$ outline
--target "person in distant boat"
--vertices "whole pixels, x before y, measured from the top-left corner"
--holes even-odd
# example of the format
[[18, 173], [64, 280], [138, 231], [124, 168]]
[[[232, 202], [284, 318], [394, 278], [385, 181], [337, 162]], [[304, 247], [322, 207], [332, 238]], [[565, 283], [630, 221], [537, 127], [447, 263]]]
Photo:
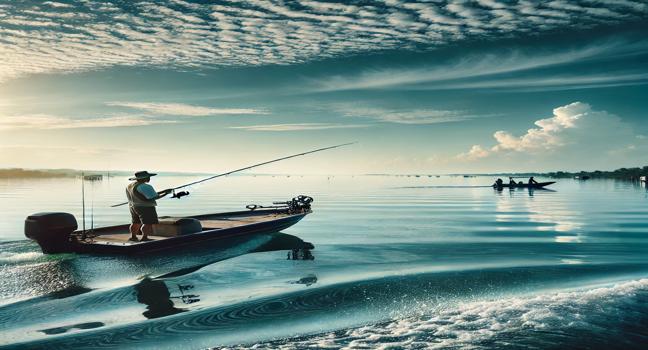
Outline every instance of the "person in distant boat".
[[153, 225], [158, 223], [158, 218], [156, 210], [156, 200], [165, 196], [172, 192], [171, 188], [158, 193], [149, 183], [151, 178], [157, 174], [146, 171], [138, 171], [128, 180], [133, 181], [126, 188], [126, 194], [128, 199], [130, 212], [132, 219], [132, 223], [129, 228], [131, 235], [130, 241], [138, 241], [136, 234], [141, 231], [142, 235], [141, 241], [149, 241], [148, 236], [153, 233]]
[[538, 184], [538, 182], [533, 178], [535, 177], [531, 176], [528, 181], [528, 184], [531, 185]]
[[503, 186], [503, 180], [500, 178], [498, 178], [495, 182], [494, 186], [499, 188]]
[[517, 185], [517, 184], [513, 178], [514, 177], [509, 177], [509, 185], [513, 185], [513, 186]]

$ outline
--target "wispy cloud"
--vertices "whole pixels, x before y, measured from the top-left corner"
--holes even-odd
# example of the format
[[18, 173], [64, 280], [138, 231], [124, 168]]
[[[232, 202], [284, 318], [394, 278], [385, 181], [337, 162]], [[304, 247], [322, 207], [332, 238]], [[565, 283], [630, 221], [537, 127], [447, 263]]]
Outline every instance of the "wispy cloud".
[[333, 129], [362, 128], [370, 127], [367, 125], [345, 124], [323, 123], [294, 123], [290, 124], [280, 124], [258, 125], [245, 126], [229, 127], [232, 129], [239, 129], [251, 131], [271, 131], [275, 132], [296, 131], [322, 130]]
[[557, 90], [566, 90], [574, 88], [580, 89], [613, 86], [624, 86], [642, 84], [648, 84], [648, 73], [631, 73], [625, 74], [622, 73], [618, 74], [591, 74], [578, 76], [557, 74], [549, 77], [544, 76], [509, 79], [488, 79], [480, 81], [468, 82], [450, 82], [429, 86], [421, 87], [421, 89], [429, 90], [462, 89], [490, 89], [494, 88], [501, 89], [522, 89], [534, 91]]
[[73, 2], [9, 2], [0, 9], [0, 54], [3, 63], [0, 67], [0, 81], [26, 74], [85, 71], [119, 65], [154, 65], [164, 67], [197, 67], [290, 64], [363, 52], [385, 50], [431, 48], [464, 40], [487, 40], [560, 30], [584, 29], [644, 18], [648, 12], [645, 1], [635, 0], [595, 2], [591, 1], [573, 2], [562, 1], [540, 2], [522, 1], [511, 3], [492, 1], [465, 2], [458, 0], [446, 0], [433, 2], [387, 1], [371, 6], [361, 6], [339, 2], [259, 0], [214, 4], [169, 0], [150, 2], [108, 2], [96, 0]]
[[102, 128], [125, 127], [148, 126], [146, 125], [176, 123], [176, 121], [160, 120], [145, 117], [129, 116], [113, 116], [98, 118], [94, 118], [76, 119], [65, 117], [42, 114], [33, 114], [35, 115], [11, 116], [4, 116], [0, 117], [0, 130], [29, 129], [64, 129], [87, 128]]
[[431, 124], [455, 122], [463, 121], [480, 117], [485, 117], [461, 111], [425, 109], [391, 109], [371, 107], [366, 107], [351, 105], [337, 105], [335, 108], [338, 112], [347, 117], [366, 118], [382, 122], [402, 124]]
[[311, 81], [314, 91], [322, 92], [367, 89], [393, 89], [404, 88], [414, 90], [435, 90], [477, 88], [538, 87], [580, 85], [589, 84], [594, 85], [614, 82], [632, 84], [638, 81], [648, 81], [648, 74], [634, 71], [624, 72], [618, 69], [612, 74], [605, 74], [586, 72], [582, 74], [561, 75], [556, 73], [548, 77], [546, 72], [538, 76], [529, 76], [513, 79], [505, 75], [509, 73], [528, 71], [569, 64], [586, 60], [603, 59], [624, 54], [634, 55], [648, 54], [648, 42], [605, 41], [582, 47], [548, 51], [536, 49], [531, 52], [516, 50], [494, 53], [482, 53], [465, 57], [457, 61], [404, 68], [370, 69], [355, 75], [334, 76], [323, 80]]
[[116, 101], [114, 102], [108, 102], [105, 104], [109, 106], [124, 107], [145, 111], [150, 113], [157, 114], [180, 116], [192, 116], [196, 117], [203, 116], [230, 115], [268, 114], [267, 111], [259, 109], [233, 108], [215, 108], [176, 103], [133, 102], [122, 102]]

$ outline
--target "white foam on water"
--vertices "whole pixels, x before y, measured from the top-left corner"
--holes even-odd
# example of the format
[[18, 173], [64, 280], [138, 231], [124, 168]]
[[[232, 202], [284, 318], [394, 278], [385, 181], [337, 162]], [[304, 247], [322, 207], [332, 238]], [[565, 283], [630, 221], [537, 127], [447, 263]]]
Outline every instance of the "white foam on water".
[[422, 310], [420, 316], [395, 319], [386, 322], [296, 339], [291, 339], [275, 342], [232, 347], [238, 349], [293, 349], [314, 348], [373, 349], [416, 348], [439, 349], [450, 348], [473, 349], [479, 348], [480, 343], [486, 342], [503, 333], [533, 331], [550, 331], [558, 329], [570, 328], [593, 327], [588, 321], [593, 314], [614, 316], [621, 312], [638, 292], [648, 292], [648, 279], [640, 279], [609, 286], [580, 291], [561, 292], [530, 296], [507, 297], [502, 299], [459, 303], [434, 310]]
[[42, 258], [44, 254], [37, 252], [12, 253], [10, 252], [0, 252], [0, 263], [17, 263], [22, 262], [37, 261]]

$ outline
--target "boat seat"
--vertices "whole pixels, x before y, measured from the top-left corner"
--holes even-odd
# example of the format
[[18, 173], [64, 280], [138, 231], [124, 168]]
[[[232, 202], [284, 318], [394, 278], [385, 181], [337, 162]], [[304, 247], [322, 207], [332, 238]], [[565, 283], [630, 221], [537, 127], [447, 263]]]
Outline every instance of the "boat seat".
[[190, 218], [182, 218], [164, 217], [160, 219], [158, 224], [154, 226], [154, 236], [170, 237], [179, 236], [196, 233], [202, 231], [202, 226], [200, 221], [196, 219]]

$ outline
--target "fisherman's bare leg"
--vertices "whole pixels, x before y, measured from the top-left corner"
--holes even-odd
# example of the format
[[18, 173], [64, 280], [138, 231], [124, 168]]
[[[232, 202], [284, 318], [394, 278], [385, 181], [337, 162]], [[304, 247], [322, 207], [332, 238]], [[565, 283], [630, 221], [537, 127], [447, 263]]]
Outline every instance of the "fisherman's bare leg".
[[137, 239], [136, 235], [140, 232], [140, 230], [142, 227], [142, 225], [138, 223], [133, 223], [129, 226], [129, 230], [131, 234], [131, 238], [136, 240]]
[[141, 240], [145, 240], [148, 239], [148, 235], [152, 235], [153, 231], [153, 224], [143, 224], [141, 230], [143, 235], [141, 239]]

